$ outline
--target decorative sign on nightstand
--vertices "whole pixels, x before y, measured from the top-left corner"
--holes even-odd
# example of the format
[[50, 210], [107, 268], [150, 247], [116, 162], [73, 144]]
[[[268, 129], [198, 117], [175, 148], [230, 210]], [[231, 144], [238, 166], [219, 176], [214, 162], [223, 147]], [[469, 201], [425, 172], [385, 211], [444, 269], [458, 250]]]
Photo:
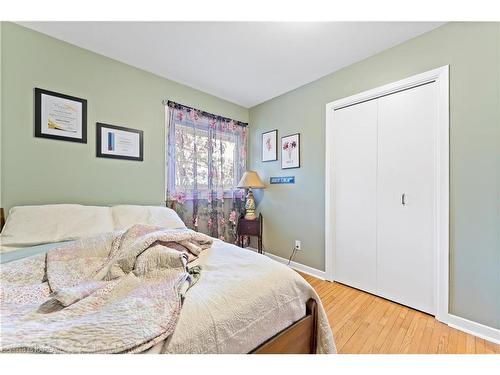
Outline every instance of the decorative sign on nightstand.
[[270, 184], [294, 184], [295, 182], [295, 177], [293, 176], [286, 176], [284, 177], [270, 177]]

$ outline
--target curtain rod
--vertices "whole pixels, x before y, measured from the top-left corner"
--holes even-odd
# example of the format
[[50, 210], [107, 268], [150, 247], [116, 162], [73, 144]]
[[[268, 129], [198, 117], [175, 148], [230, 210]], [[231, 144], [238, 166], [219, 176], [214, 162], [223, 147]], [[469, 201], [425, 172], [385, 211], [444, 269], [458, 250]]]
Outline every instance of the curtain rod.
[[162, 103], [163, 105], [168, 106], [172, 108], [179, 109], [184, 109], [190, 111], [194, 111], [198, 112], [202, 115], [208, 117], [215, 118], [215, 119], [229, 122], [232, 121], [238, 125], [240, 126], [244, 126], [244, 127], [248, 126], [248, 123], [246, 123], [225, 117], [207, 112], [191, 107], [181, 104], [168, 100], [163, 100]]

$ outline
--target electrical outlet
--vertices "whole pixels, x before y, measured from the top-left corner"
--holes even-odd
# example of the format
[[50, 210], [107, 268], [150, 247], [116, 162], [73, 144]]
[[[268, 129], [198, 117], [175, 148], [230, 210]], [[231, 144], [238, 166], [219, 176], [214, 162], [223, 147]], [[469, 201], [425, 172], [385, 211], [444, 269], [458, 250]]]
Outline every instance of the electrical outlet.
[[295, 240], [295, 250], [296, 250], [300, 251], [301, 249], [301, 241], [299, 240]]

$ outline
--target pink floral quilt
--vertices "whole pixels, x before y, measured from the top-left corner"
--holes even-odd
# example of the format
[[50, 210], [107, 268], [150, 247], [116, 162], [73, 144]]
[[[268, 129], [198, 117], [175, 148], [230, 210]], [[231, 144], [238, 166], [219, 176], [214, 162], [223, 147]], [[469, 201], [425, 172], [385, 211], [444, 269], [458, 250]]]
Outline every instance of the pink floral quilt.
[[49, 252], [2, 265], [0, 298], [1, 310], [0, 350], [4, 352], [91, 353], [104, 353], [141, 352], [166, 339], [173, 333], [181, 309], [183, 293], [196, 280], [187, 269], [187, 262], [212, 245], [212, 239], [206, 235], [188, 230], [171, 230], [154, 226], [136, 225], [126, 231], [109, 233], [77, 241]]

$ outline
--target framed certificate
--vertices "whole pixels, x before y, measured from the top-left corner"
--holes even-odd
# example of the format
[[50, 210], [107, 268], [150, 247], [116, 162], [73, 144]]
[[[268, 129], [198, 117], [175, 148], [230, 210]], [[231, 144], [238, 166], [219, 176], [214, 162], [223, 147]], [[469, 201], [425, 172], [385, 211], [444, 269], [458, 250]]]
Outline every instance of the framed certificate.
[[106, 158], [123, 159], [128, 160], [143, 161], [143, 131], [141, 130], [127, 128], [119, 126], [110, 125], [101, 123], [96, 123], [96, 156]]
[[35, 137], [55, 139], [83, 143], [87, 143], [87, 100], [42, 89], [35, 87]]

